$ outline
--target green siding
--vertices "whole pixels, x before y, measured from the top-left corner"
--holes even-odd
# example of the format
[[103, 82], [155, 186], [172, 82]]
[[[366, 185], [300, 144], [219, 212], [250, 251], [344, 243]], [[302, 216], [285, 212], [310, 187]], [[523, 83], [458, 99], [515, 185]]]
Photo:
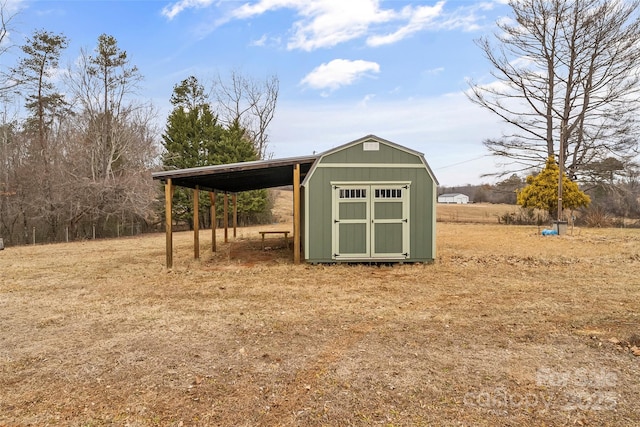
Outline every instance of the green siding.
[[307, 233], [305, 221], [306, 215], [306, 188], [301, 186], [300, 191], [300, 214], [301, 218], [300, 231], [301, 238], [300, 241], [302, 249], [302, 258], [305, 259], [306, 257], [306, 239]]
[[[434, 227], [435, 207], [433, 202], [435, 195], [435, 184], [425, 167], [408, 168], [376, 167], [327, 167], [315, 167], [306, 185], [304, 197], [308, 197], [308, 210], [303, 218], [307, 225], [309, 233], [303, 237], [308, 240], [308, 252], [304, 257], [311, 262], [335, 262], [332, 258], [332, 193], [331, 182], [364, 182], [368, 183], [383, 182], [410, 182], [409, 210], [410, 232], [410, 258], [406, 261], [432, 261], [435, 257], [433, 240], [435, 231]], [[349, 163], [422, 164], [420, 157], [380, 142], [380, 151], [363, 152], [361, 143], [323, 157], [320, 165], [326, 163]], [[398, 231], [392, 227], [381, 227], [380, 232], [385, 238], [377, 237], [375, 243], [377, 249], [391, 252], [401, 244], [401, 238], [397, 236]], [[393, 203], [386, 202], [379, 205], [389, 204], [389, 207], [374, 207], [377, 216], [379, 208], [383, 218], [396, 213], [384, 210], [394, 210]], [[360, 215], [354, 204], [353, 210], [344, 215]], [[340, 247], [347, 244], [346, 237], [339, 242]]]
[[308, 204], [309, 208], [305, 221], [308, 221], [309, 233], [307, 237], [309, 250], [306, 259], [313, 261], [326, 262], [330, 262], [332, 253], [332, 225], [331, 221], [332, 215], [332, 192], [329, 179], [331, 178], [326, 175], [327, 170], [316, 169], [312, 178], [308, 183], [306, 193], [309, 198]]
[[[422, 179], [415, 180], [416, 185], [412, 186], [412, 192], [411, 215], [412, 220], [411, 227], [411, 244], [412, 256], [421, 259], [431, 260], [435, 258], [433, 251], [433, 239], [435, 239], [435, 231], [433, 227], [435, 215], [435, 206], [433, 202], [435, 191], [434, 189], [435, 185], [430, 179]], [[425, 176], [427, 171], [424, 171]], [[413, 197], [415, 192], [415, 198]]]
[[323, 158], [323, 163], [373, 163], [396, 164], [417, 164], [421, 163], [421, 159], [410, 153], [408, 153], [382, 143], [379, 144], [379, 151], [363, 151], [363, 142], [328, 155]]

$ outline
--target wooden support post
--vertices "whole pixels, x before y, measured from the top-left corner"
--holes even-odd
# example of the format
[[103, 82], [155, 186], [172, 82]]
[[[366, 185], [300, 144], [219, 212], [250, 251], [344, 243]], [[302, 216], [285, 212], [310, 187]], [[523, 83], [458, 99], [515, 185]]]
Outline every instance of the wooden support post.
[[224, 192], [223, 215], [224, 237], [224, 243], [228, 243], [228, 193]]
[[213, 192], [209, 192], [211, 208], [211, 217], [212, 239], [212, 252], [216, 252], [217, 248], [216, 247], [216, 194]]
[[294, 237], [293, 241], [294, 263], [299, 265], [301, 256], [301, 241], [300, 212], [301, 214], [300, 205], [300, 164], [296, 164], [294, 167], [293, 180], [293, 229]]
[[233, 210], [233, 236], [235, 240], [237, 233], [237, 194], [234, 193], [232, 196]]
[[172, 182], [171, 178], [168, 178], [165, 185], [165, 221], [166, 243], [166, 268], [172, 268], [173, 264], [173, 251], [172, 228], [172, 205], [173, 191]]
[[193, 219], [194, 241], [194, 259], [200, 259], [199, 248], [199, 189], [197, 185], [193, 191]]

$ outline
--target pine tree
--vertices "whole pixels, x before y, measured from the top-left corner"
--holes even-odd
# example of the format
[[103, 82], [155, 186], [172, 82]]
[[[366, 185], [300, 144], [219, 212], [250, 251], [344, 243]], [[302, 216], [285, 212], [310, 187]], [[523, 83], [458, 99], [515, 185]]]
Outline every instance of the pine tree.
[[[221, 164], [235, 163], [240, 162], [258, 160], [258, 154], [252, 141], [247, 135], [247, 130], [241, 127], [238, 120], [234, 120], [225, 131], [221, 141], [219, 152], [219, 160]], [[237, 204], [238, 220], [240, 224], [248, 224], [261, 222], [268, 216], [269, 202], [267, 191], [263, 189], [240, 192], [237, 197]], [[219, 207], [219, 214], [222, 215], [222, 211]]]
[[188, 168], [218, 164], [217, 154], [218, 148], [224, 129], [218, 122], [218, 118], [212, 111], [203, 87], [194, 76], [190, 76], [174, 87], [171, 102], [174, 108], [168, 118], [165, 132], [162, 136], [163, 140], [163, 145], [166, 151], [163, 160], [164, 168]]
[[[535, 208], [547, 211], [552, 217], [558, 208], [558, 188], [559, 168], [554, 158], [549, 157], [543, 170], [536, 175], [531, 175], [526, 178], [527, 186], [517, 192], [517, 203], [523, 207], [528, 208]], [[590, 197], [580, 190], [577, 184], [569, 179], [566, 175], [563, 175], [563, 195], [562, 206], [568, 209], [575, 209], [581, 207], [586, 207], [590, 202]]]
[[59, 151], [56, 146], [55, 134], [54, 130], [58, 119], [66, 114], [68, 106], [64, 100], [64, 95], [56, 91], [56, 86], [53, 80], [53, 72], [58, 68], [60, 55], [68, 45], [67, 36], [40, 30], [34, 33], [21, 48], [24, 55], [13, 72], [26, 99], [26, 108], [31, 112], [24, 126], [29, 146], [30, 159], [33, 163], [32, 189], [28, 191], [33, 195], [32, 203], [40, 209], [36, 214], [44, 219], [48, 227], [47, 239], [53, 241], [58, 230], [58, 215], [61, 202], [54, 185], [58, 171], [54, 168]]
[[[163, 164], [166, 169], [174, 168], [178, 169], [243, 162], [257, 160], [258, 156], [253, 143], [237, 120], [233, 122], [226, 128], [219, 123], [217, 117], [212, 110], [203, 87], [193, 75], [174, 87], [171, 102], [174, 107], [168, 118], [165, 132], [162, 136], [164, 149]], [[258, 220], [264, 213], [268, 206], [268, 198], [265, 190], [238, 194], [238, 215], [242, 222], [252, 222]], [[192, 227], [193, 211], [192, 191], [178, 188], [174, 194], [175, 217], [179, 220], [187, 221]], [[210, 202], [206, 194], [201, 193], [199, 204], [203, 210], [210, 209]], [[209, 215], [198, 215], [204, 219]]]

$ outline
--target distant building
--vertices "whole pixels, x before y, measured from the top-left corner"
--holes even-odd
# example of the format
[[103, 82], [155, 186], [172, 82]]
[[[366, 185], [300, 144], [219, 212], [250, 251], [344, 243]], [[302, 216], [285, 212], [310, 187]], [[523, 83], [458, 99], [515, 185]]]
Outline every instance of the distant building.
[[467, 195], [459, 193], [449, 193], [445, 194], [439, 195], [437, 199], [438, 203], [457, 204], [469, 204], [469, 198]]

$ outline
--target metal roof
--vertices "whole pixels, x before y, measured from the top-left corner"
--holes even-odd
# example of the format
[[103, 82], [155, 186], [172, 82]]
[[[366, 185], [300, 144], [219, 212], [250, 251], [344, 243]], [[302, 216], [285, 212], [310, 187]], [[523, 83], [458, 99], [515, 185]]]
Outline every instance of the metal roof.
[[461, 193], [444, 193], [446, 194], [441, 194], [437, 197], [449, 197], [462, 196], [469, 197], [465, 194]]
[[171, 178], [173, 185], [191, 188], [198, 188], [211, 191], [238, 192], [258, 189], [284, 186], [293, 184], [293, 168], [296, 164], [300, 164], [301, 180], [305, 176], [319, 156], [313, 155], [278, 159], [262, 160], [175, 170], [164, 171], [152, 173], [152, 178], [164, 182]]

